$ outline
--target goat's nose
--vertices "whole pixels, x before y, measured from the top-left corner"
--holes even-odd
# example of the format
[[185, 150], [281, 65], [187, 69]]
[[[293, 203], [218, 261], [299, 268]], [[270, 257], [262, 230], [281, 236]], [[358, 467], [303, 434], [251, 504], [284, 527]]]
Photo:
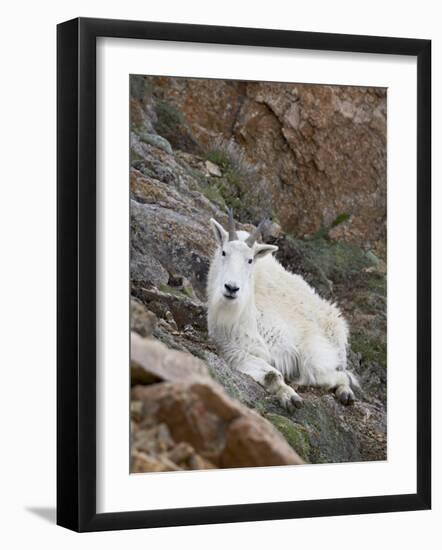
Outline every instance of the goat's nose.
[[232, 283], [227, 283], [224, 285], [227, 291], [232, 294], [236, 293], [239, 289], [239, 287]]

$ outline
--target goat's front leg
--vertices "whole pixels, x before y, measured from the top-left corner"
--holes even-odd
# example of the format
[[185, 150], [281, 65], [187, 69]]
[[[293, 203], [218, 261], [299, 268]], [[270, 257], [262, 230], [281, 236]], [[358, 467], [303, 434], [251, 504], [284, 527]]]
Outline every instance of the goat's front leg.
[[275, 396], [283, 407], [289, 410], [293, 410], [295, 408], [299, 408], [302, 404], [302, 398], [296, 393], [294, 389], [285, 383], [283, 375], [276, 369], [263, 360], [257, 357], [250, 357], [243, 361], [237, 368], [242, 372], [250, 376], [270, 393]]

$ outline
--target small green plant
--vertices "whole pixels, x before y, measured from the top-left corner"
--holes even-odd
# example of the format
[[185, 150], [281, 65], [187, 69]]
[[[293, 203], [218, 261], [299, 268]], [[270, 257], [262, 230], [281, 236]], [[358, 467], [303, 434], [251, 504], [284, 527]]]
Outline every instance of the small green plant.
[[311, 238], [316, 239], [329, 239], [329, 232], [334, 228], [344, 223], [350, 219], [350, 214], [345, 212], [340, 214], [328, 225], [322, 225], [320, 229], [316, 233], [315, 232]]
[[333, 221], [330, 227], [331, 228], [337, 227], [339, 225], [349, 220], [350, 218], [350, 214], [346, 212], [339, 214]]
[[210, 177], [208, 181], [208, 187], [213, 188], [212, 195], [221, 196], [226, 206], [233, 209], [236, 218], [243, 222], [256, 223], [263, 216], [262, 205], [269, 204], [269, 191], [265, 189], [257, 173], [255, 166], [248, 161], [244, 152], [241, 148], [233, 139], [227, 140], [217, 138], [206, 152], [205, 158], [219, 167], [222, 173], [222, 177]]
[[223, 172], [229, 170], [231, 167], [231, 161], [224, 150], [219, 149], [211, 149], [206, 155], [206, 159], [212, 162], [220, 167]]
[[236, 174], [237, 177], [246, 180], [252, 179], [253, 181], [256, 177], [256, 169], [247, 159], [243, 150], [233, 139], [225, 140], [221, 138], [217, 138], [213, 143], [211, 147], [206, 154], [206, 159], [220, 166], [223, 172]]
[[201, 187], [201, 191], [206, 198], [218, 206], [223, 210], [225, 210], [227, 206], [223, 196], [215, 182], [212, 186], [210, 183]]
[[165, 100], [157, 100], [155, 106], [155, 110], [157, 117], [156, 129], [159, 134], [164, 136], [166, 134], [177, 131], [181, 127], [187, 125], [182, 114], [173, 104]]

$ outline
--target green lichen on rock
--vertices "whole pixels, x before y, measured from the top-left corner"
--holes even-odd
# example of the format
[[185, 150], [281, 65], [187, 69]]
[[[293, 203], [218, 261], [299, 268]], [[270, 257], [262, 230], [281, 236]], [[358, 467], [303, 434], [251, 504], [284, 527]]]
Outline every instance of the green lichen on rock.
[[310, 460], [310, 455], [311, 451], [309, 437], [307, 430], [302, 425], [292, 422], [289, 418], [277, 414], [271, 413], [264, 416], [279, 430], [290, 445], [299, 455], [304, 461], [309, 462]]
[[159, 135], [146, 132], [139, 132], [139, 136], [142, 141], [150, 145], [160, 149], [164, 151], [169, 154], [174, 154], [171, 146], [167, 139]]

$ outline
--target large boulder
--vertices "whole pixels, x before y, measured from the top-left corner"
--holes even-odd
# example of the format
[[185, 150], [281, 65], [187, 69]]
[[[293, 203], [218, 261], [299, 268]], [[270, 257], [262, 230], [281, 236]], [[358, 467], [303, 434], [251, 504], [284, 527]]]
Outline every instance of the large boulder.
[[[224, 390], [222, 386], [213, 380], [203, 362], [188, 353], [168, 349], [158, 341], [143, 338], [132, 332], [131, 345], [132, 382], [132, 404], [137, 403], [133, 425], [132, 467], [134, 471], [161, 471], [174, 469], [173, 465], [197, 454], [200, 467], [243, 467], [300, 464], [304, 463], [281, 434], [269, 421], [232, 398]], [[159, 426], [163, 426], [162, 433], [158, 433]], [[176, 447], [181, 447], [182, 453]]]

